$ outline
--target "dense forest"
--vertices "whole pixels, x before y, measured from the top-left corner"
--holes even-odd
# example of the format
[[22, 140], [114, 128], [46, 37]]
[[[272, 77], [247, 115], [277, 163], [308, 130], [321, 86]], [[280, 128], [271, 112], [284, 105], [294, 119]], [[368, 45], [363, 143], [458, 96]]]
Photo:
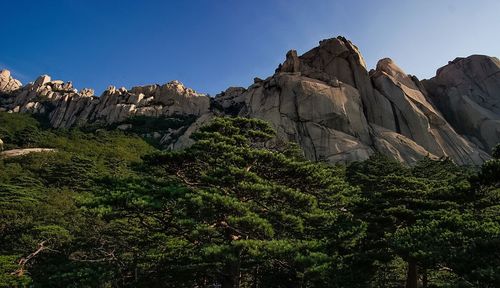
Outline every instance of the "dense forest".
[[[375, 155], [363, 162], [335, 166], [307, 161], [295, 145], [274, 142], [274, 132], [265, 121], [243, 118], [216, 118], [193, 135], [194, 145], [182, 151], [164, 151], [153, 141], [140, 136], [148, 121], [135, 121], [135, 130], [126, 132], [108, 127], [91, 126], [64, 130], [49, 129], [44, 120], [21, 114], [0, 113], [0, 139], [4, 141], [3, 150], [34, 147], [53, 148], [54, 152], [32, 153], [25, 156], [0, 158], [0, 287], [356, 287], [500, 287], [500, 145], [492, 153], [493, 159], [478, 167], [459, 167], [447, 159], [423, 159], [411, 168], [382, 155]], [[159, 119], [154, 124], [167, 128], [187, 119]]]

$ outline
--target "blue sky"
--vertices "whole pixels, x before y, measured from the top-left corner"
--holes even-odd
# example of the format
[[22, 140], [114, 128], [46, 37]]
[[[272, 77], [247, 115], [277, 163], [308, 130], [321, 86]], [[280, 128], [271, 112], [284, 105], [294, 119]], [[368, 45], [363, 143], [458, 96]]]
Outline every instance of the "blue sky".
[[500, 57], [500, 1], [496, 0], [395, 0], [349, 1], [291, 0], [243, 1], [239, 0], [141, 1], [122, 0], [42, 1], [2, 1], [1, 12], [0, 69], [8, 68], [24, 83], [34, 80], [39, 74], [49, 74], [55, 79], [72, 81], [77, 88], [94, 88], [99, 95], [109, 84], [128, 87], [152, 83], [164, 83], [176, 79], [198, 91], [213, 95], [230, 86], [248, 86], [256, 76], [263, 78], [272, 74], [290, 48], [302, 53], [317, 45], [319, 40], [342, 35], [353, 41], [361, 49], [369, 68], [373, 68], [379, 58], [390, 57], [408, 73], [424, 78], [433, 76], [436, 69], [458, 56], [483, 54]]

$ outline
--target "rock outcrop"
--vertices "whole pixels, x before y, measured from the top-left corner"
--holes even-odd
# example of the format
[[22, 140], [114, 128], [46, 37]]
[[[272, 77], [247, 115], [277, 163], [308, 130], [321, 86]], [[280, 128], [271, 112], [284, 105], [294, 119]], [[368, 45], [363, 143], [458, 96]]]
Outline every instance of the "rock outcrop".
[[113, 86], [108, 87], [100, 97], [95, 97], [93, 89], [83, 89], [79, 91], [73, 87], [72, 83], [58, 80], [52, 81], [48, 75], [39, 76], [36, 81], [16, 90], [0, 90], [8, 95], [2, 97], [2, 108], [7, 111], [15, 112], [44, 113], [48, 114], [51, 125], [56, 128], [68, 128], [72, 126], [98, 122], [110, 124], [122, 121], [132, 116], [150, 116], [154, 117], [178, 115], [194, 115], [199, 116], [208, 112], [210, 105], [210, 99], [207, 95], [198, 93], [177, 81], [173, 81], [163, 85], [150, 85], [139, 87], [134, 87], [129, 91], [123, 87], [118, 89]]
[[257, 82], [244, 91], [233, 88], [216, 97], [218, 105], [227, 109], [241, 107], [238, 115], [261, 118], [270, 121], [275, 127], [282, 138], [298, 142], [303, 148], [308, 158], [333, 162], [350, 162], [356, 160], [364, 160], [376, 151], [391, 155], [403, 162], [412, 163], [423, 157], [449, 157], [459, 164], [478, 164], [489, 158], [486, 153], [455, 131], [433, 104], [424, 87], [418, 79], [403, 72], [392, 60], [387, 58], [380, 60], [375, 70], [367, 72], [366, 65], [357, 47], [343, 37], [320, 41], [320, 45], [299, 57], [294, 49], [287, 53], [285, 62], [279, 66], [274, 75], [266, 80]]
[[480, 147], [490, 152], [494, 145], [498, 143], [500, 138], [500, 62], [498, 58], [479, 55], [473, 55], [466, 58], [457, 58], [444, 67], [437, 70], [436, 76], [429, 80], [422, 82], [429, 92], [432, 100], [443, 114], [447, 121], [458, 131]]
[[36, 153], [56, 152], [57, 150], [56, 149], [46, 148], [28, 148], [24, 149], [16, 149], [8, 150], [1, 152], [0, 153], [0, 158], [5, 158], [3, 159], [9, 158], [27, 155], [27, 154]]
[[[266, 79], [254, 78], [254, 84], [247, 88], [231, 87], [214, 98], [199, 94], [176, 81], [161, 85], [148, 85], [130, 89], [110, 87], [98, 98], [89, 88], [78, 91], [69, 82], [53, 81], [46, 75], [23, 87], [6, 73], [2, 71], [0, 109], [12, 112], [46, 113], [54, 127], [68, 127], [98, 122], [108, 124], [119, 123], [132, 116], [142, 115], [151, 117], [189, 115], [197, 117], [191, 126], [170, 131], [164, 135], [153, 133], [154, 138], [166, 143], [170, 149], [180, 149], [193, 143], [189, 135], [215, 115], [235, 115], [260, 118], [269, 121], [277, 131], [279, 140], [296, 142], [302, 147], [307, 158], [318, 161], [347, 162], [366, 159], [375, 152], [390, 155], [403, 162], [411, 164], [426, 156], [431, 158], [448, 157], [459, 164], [480, 164], [490, 157], [486, 152], [500, 140], [500, 63], [498, 59], [484, 56], [474, 56], [457, 59], [438, 71], [437, 76], [429, 80], [420, 81], [414, 76], [408, 75], [389, 58], [380, 60], [375, 69], [368, 72], [364, 59], [356, 46], [342, 36], [321, 41], [318, 46], [300, 56], [293, 50], [289, 51], [283, 64], [279, 65], [274, 74]], [[129, 123], [117, 127], [123, 130], [131, 129]]]
[[1, 70], [0, 73], [0, 93], [9, 93], [18, 89], [22, 86], [21, 82], [11, 77], [11, 75], [10, 71], [6, 70]]
[[462, 164], [481, 163], [487, 156], [478, 147], [457, 133], [447, 122], [441, 114], [434, 106], [429, 99], [426, 91], [416, 77], [411, 77], [406, 74], [390, 59], [383, 59], [378, 62], [376, 71], [371, 72], [372, 81], [375, 88], [390, 104], [391, 108], [382, 112], [393, 117], [392, 121], [380, 126], [397, 133], [413, 141], [427, 151], [429, 155], [442, 156], [449, 156], [457, 163]]
[[[368, 158], [373, 152], [370, 143], [369, 127], [363, 112], [363, 105], [358, 91], [352, 87], [344, 84], [334, 87], [316, 79], [305, 77], [296, 72], [279, 72], [274, 76], [253, 85], [238, 98], [244, 102], [240, 115], [264, 119], [272, 123], [281, 138], [297, 142], [304, 150], [305, 154], [309, 159], [331, 161], [329, 162], [350, 161]], [[220, 100], [218, 96], [215, 101], [222, 101], [221, 106], [227, 106], [225, 98]]]

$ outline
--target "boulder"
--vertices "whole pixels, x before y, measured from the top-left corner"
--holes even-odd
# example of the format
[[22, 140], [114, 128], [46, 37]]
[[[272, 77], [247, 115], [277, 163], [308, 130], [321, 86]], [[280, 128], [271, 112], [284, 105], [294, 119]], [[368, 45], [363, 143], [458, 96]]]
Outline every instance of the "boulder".
[[209, 112], [202, 115], [192, 124], [188, 127], [184, 134], [179, 137], [176, 141], [171, 144], [168, 148], [173, 150], [177, 150], [186, 148], [190, 146], [194, 143], [194, 141], [191, 137], [191, 135], [201, 127], [210, 121], [215, 116], [213, 113]]
[[33, 85], [33, 89], [36, 90], [37, 90], [43, 87], [43, 86], [51, 81], [51, 77], [47, 75], [40, 75], [35, 81]]
[[300, 61], [297, 55], [297, 51], [295, 50], [291, 50], [287, 52], [285, 61], [282, 65], [280, 71], [281, 72], [300, 72]]
[[0, 94], [5, 93], [9, 93], [13, 91], [17, 90], [22, 87], [22, 86], [21, 82], [13, 78], [12, 78], [11, 74], [9, 70], [0, 70]]
[[438, 157], [431, 153], [411, 139], [391, 130], [379, 126], [375, 124], [371, 124], [371, 130], [374, 141], [374, 149], [380, 153], [386, 155], [390, 155], [399, 161], [403, 163], [413, 164], [424, 157], [428, 157], [432, 159], [437, 159]]
[[200, 94], [189, 88], [186, 88], [183, 84], [178, 81], [172, 81], [160, 87], [160, 92], [158, 96], [155, 100], [163, 105], [165, 109], [163, 109], [162, 114], [169, 116], [179, 114], [199, 115], [209, 112], [210, 100], [208, 96], [204, 94]]
[[81, 96], [87, 97], [91, 97], [94, 96], [94, 90], [89, 88], [85, 88], [81, 90], [78, 94]]
[[119, 130], [125, 131], [130, 129], [134, 126], [131, 124], [120, 124], [122, 125], [118, 125], [116, 128]]
[[54, 152], [58, 151], [56, 149], [46, 148], [28, 148], [24, 149], [16, 149], [8, 150], [1, 152], [0, 153], [0, 158], [9, 158], [22, 156], [33, 153], [41, 153]]
[[[225, 114], [232, 115], [238, 115], [241, 111], [245, 104], [245, 97], [244, 93], [248, 90], [242, 87], [230, 87], [219, 94], [215, 95], [214, 101], [215, 105], [214, 106], [215, 109], [219, 108], [222, 109]], [[260, 80], [258, 85], [253, 87], [259, 87], [265, 80]]]

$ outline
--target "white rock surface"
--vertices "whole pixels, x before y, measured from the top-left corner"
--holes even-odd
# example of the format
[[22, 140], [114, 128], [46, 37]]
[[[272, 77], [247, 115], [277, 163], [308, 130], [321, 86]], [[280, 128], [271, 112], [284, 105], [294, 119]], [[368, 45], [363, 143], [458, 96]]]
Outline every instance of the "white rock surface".
[[9, 70], [0, 70], [0, 92], [4, 93], [8, 93], [14, 91], [18, 89], [22, 86], [21, 82], [13, 78], [12, 78], [11, 74]]
[[55, 150], [57, 149], [43, 148], [28, 148], [24, 149], [16, 149], [8, 150], [1, 152], [0, 153], [0, 158], [8, 158], [21, 156], [26, 155], [32, 153], [52, 152], [53, 152], [57, 151]]

